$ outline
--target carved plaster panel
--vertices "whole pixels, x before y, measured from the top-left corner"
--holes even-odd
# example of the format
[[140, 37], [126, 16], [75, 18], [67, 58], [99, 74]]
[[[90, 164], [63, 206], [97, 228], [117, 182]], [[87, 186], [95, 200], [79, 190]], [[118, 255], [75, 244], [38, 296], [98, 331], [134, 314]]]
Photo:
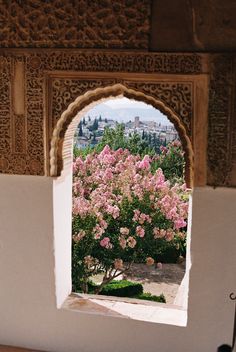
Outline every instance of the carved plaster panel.
[[191, 140], [192, 135], [193, 115], [193, 84], [190, 82], [186, 83], [180, 82], [159, 82], [153, 83], [133, 82], [125, 81], [128, 86], [132, 88], [133, 87], [139, 91], [140, 91], [155, 98], [157, 98], [181, 117], [181, 121], [185, 128], [188, 136]]
[[150, 83], [136, 82], [118, 79], [114, 78], [115, 79], [71, 79], [67, 78], [63, 79], [61, 78], [52, 80], [52, 110], [51, 129], [55, 127], [56, 123], [69, 104], [75, 100], [78, 96], [98, 87], [104, 87], [119, 82], [130, 88], [135, 88], [137, 91], [142, 92], [161, 101], [174, 112], [180, 116], [183, 124], [189, 137], [191, 138], [192, 116], [192, 90], [193, 88], [191, 83], [160, 82]]
[[[73, 120], [77, 113], [83, 107], [83, 102], [78, 100], [82, 96], [86, 101], [85, 106], [93, 101], [100, 96], [104, 98], [109, 94], [116, 96], [120, 94], [133, 99], [139, 99], [153, 105], [167, 115], [174, 124], [181, 138], [185, 150], [186, 172], [186, 180], [188, 185], [191, 185], [192, 171], [192, 148], [189, 143], [191, 143], [192, 132], [191, 128], [193, 124], [192, 118], [193, 116], [193, 84], [180, 82], [165, 82], [160, 79], [155, 82], [149, 83], [137, 82], [113, 78], [113, 79], [104, 78], [94, 79], [88, 79], [52, 78], [48, 88], [52, 93], [52, 97], [50, 106], [51, 116], [49, 114], [49, 136], [53, 136], [50, 150], [50, 175], [60, 175], [63, 164], [68, 159], [67, 156], [63, 157], [63, 152], [62, 145], [68, 127]], [[65, 141], [66, 146], [65, 155], [70, 155], [70, 141], [73, 136], [70, 132]], [[104, 91], [98, 89], [103, 87]], [[87, 93], [89, 98], [85, 98]], [[68, 107], [71, 102], [73, 103]]]
[[159, 53], [118, 52], [65, 50], [47, 51], [49, 50], [38, 50], [30, 54], [27, 50], [28, 66], [33, 70], [46, 70], [51, 71], [55, 70], [66, 71], [107, 72], [155, 73], [172, 74], [199, 74], [203, 72], [203, 56], [196, 54], [181, 54]]
[[[199, 74], [203, 72], [203, 62], [202, 56], [195, 54], [161, 54], [122, 52], [116, 53], [99, 51], [57, 50], [5, 50], [1, 56], [1, 82], [0, 91], [2, 95], [0, 105], [2, 131], [0, 168], [1, 172], [10, 173], [44, 175], [46, 162], [45, 157], [53, 129], [64, 110], [75, 100], [77, 96], [95, 88], [110, 85], [121, 82], [126, 86], [158, 99], [180, 117], [190, 139], [193, 126], [193, 88], [191, 80], [186, 78], [190, 74]], [[177, 79], [166, 81], [153, 82], [153, 78], [147, 85], [142, 74], [165, 74], [166, 79], [169, 74], [173, 75], [178, 74]], [[24, 98], [19, 106], [19, 100], [12, 97], [12, 91], [19, 90], [17, 77], [21, 77], [24, 81]], [[86, 75], [88, 71], [93, 78], [79, 79], [80, 72]], [[185, 81], [181, 82], [180, 75], [185, 75]], [[103, 79], [95, 77], [104, 72]], [[128, 80], [129, 74], [133, 74], [132, 80]]]
[[209, 98], [208, 137], [208, 184], [214, 186], [222, 186], [231, 184], [230, 176], [232, 165], [232, 147], [234, 131], [233, 130], [233, 124], [236, 124], [233, 120], [233, 111], [232, 109], [234, 100], [233, 91], [234, 86], [233, 65], [233, 56], [229, 55], [212, 55], [211, 70], [211, 74]]
[[10, 0], [12, 1], [0, 1], [0, 23], [2, 29], [0, 33], [0, 47], [37, 47], [46, 48], [61, 47], [92, 48], [147, 49], [149, 42], [148, 38], [150, 29], [150, 10], [151, 2], [147, 0], [79, 0], [75, 1], [71, 0], [52, 0], [48, 1], [36, 0]]
[[12, 60], [10, 57], [0, 57], [0, 102], [1, 106], [0, 111], [0, 152], [3, 153], [3, 152], [10, 153], [11, 151], [11, 112], [11, 86]]

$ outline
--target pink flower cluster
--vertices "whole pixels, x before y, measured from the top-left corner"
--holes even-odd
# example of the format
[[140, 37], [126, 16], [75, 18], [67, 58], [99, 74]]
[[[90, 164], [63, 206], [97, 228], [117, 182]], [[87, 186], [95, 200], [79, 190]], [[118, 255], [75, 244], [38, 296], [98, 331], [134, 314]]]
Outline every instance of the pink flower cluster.
[[[107, 249], [112, 249], [114, 244], [108, 234], [108, 230], [110, 221], [119, 221], [119, 226], [117, 236], [118, 243], [121, 249], [130, 248], [135, 248], [140, 238], [145, 240], [147, 228], [152, 228], [154, 239], [162, 238], [171, 241], [174, 237], [175, 233], [180, 229], [186, 226], [186, 221], [188, 209], [188, 201], [186, 196], [187, 192], [185, 186], [176, 185], [172, 188], [167, 180], [166, 181], [161, 168], [152, 174], [151, 169], [152, 158], [147, 155], [142, 158], [138, 155], [133, 155], [127, 150], [119, 149], [116, 151], [111, 150], [109, 146], [105, 146], [101, 153], [92, 153], [88, 155], [84, 161], [80, 156], [75, 161], [73, 165], [74, 180], [73, 185], [73, 217], [79, 216], [83, 220], [88, 216], [96, 218], [96, 224], [92, 231], [92, 235], [95, 241], [99, 241], [101, 247]], [[144, 212], [140, 210], [138, 206], [133, 210], [133, 218], [132, 216], [133, 227], [129, 228], [125, 225], [127, 219], [121, 217], [123, 200], [144, 202], [147, 196], [151, 203], [151, 211]], [[162, 216], [168, 224], [165, 229], [160, 228], [154, 223], [157, 216]], [[84, 238], [86, 232], [82, 230], [72, 238], [77, 242]]]
[[140, 223], [138, 224], [144, 224], [145, 220], [146, 221], [149, 223], [153, 222], [152, 221], [151, 217], [149, 215], [142, 213], [137, 209], [135, 209], [134, 212], [133, 221], [136, 221]]
[[109, 237], [104, 237], [100, 242], [101, 247], [105, 247], [107, 249], [112, 249], [113, 245], [111, 244], [110, 239]]
[[170, 228], [166, 230], [164, 229], [160, 229], [155, 227], [153, 230], [154, 237], [155, 239], [160, 238], [165, 238], [168, 242], [173, 240], [174, 238], [175, 232]]

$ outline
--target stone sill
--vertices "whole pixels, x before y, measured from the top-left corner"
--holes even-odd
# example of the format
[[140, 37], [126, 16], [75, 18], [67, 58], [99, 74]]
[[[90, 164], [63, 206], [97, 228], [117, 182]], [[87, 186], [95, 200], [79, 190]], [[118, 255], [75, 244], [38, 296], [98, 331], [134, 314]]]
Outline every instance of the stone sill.
[[88, 314], [92, 314], [109, 316], [128, 319], [131, 319], [162, 324], [166, 324], [184, 327], [187, 327], [187, 311], [181, 307], [174, 305], [160, 303], [129, 298], [105, 296], [99, 295], [92, 295], [72, 293], [65, 301], [61, 307], [61, 309], [65, 309]]

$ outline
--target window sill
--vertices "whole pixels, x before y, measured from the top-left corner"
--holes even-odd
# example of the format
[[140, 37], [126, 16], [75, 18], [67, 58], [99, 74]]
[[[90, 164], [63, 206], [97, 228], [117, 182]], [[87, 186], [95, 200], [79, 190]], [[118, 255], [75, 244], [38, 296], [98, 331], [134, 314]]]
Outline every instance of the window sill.
[[155, 323], [166, 324], [185, 327], [187, 324], [187, 311], [181, 307], [172, 305], [136, 299], [120, 297], [102, 296], [72, 293], [64, 302], [61, 308], [84, 313], [117, 317], [121, 318], [130, 319]]

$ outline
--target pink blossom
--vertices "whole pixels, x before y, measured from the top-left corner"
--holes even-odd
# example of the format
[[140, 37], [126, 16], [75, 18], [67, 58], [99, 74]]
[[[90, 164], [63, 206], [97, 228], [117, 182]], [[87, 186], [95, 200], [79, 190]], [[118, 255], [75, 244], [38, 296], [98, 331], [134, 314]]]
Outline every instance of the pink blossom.
[[84, 230], [81, 230], [77, 235], [78, 240], [81, 240], [86, 234]]
[[108, 226], [107, 222], [103, 219], [100, 220], [100, 225], [102, 229], [107, 229]]
[[89, 255], [84, 257], [84, 262], [88, 267], [94, 264], [94, 258], [91, 256]]
[[80, 217], [85, 217], [89, 211], [90, 209], [90, 204], [88, 200], [87, 200], [83, 197], [77, 197], [79, 198], [74, 198], [73, 209], [73, 214], [78, 215], [82, 216]]
[[154, 236], [155, 240], [157, 238], [164, 238], [166, 234], [166, 231], [164, 229], [160, 229], [156, 227], [153, 229]]
[[173, 233], [172, 229], [168, 229], [166, 232], [165, 238], [167, 242], [168, 241], [169, 242], [173, 240], [174, 236], [174, 231]]
[[113, 176], [113, 173], [111, 168], [107, 168], [103, 174], [103, 182], [107, 182], [111, 180], [112, 180]]
[[171, 145], [175, 147], [181, 147], [181, 142], [179, 140], [175, 140], [173, 141], [172, 141]]
[[107, 145], [106, 145], [102, 151], [99, 156], [103, 157], [105, 155], [109, 154], [111, 151], [110, 147]]
[[129, 229], [126, 227], [121, 227], [120, 229], [120, 233], [124, 235], [128, 235], [129, 233]]
[[162, 263], [160, 262], [157, 263], [157, 268], [160, 269], [164, 268], [163, 267]]
[[138, 221], [140, 213], [141, 212], [137, 209], [134, 210], [134, 215], [132, 220], [134, 221]]
[[115, 163], [116, 160], [114, 156], [112, 155], [104, 155], [103, 159], [102, 160], [101, 159], [102, 163], [110, 165], [111, 164]]
[[143, 169], [150, 169], [150, 162], [151, 160], [149, 156], [147, 155], [145, 155], [142, 161], [138, 162], [137, 164], [138, 168]]
[[120, 210], [115, 204], [114, 206], [108, 205], [107, 208], [107, 212], [112, 215], [113, 218], [115, 219], [119, 217]]
[[168, 148], [164, 146], [160, 146], [160, 149], [163, 154], [166, 154], [168, 150]]
[[135, 247], [137, 242], [134, 237], [130, 236], [129, 236], [127, 240], [128, 245], [130, 248], [134, 248]]
[[111, 249], [112, 248], [112, 244], [110, 242], [110, 238], [108, 237], [104, 237], [100, 242], [101, 247], [103, 247], [107, 249]]
[[144, 224], [144, 223], [146, 219], [146, 215], [142, 213], [141, 213], [139, 217], [139, 220], [138, 220], [140, 224]]
[[142, 213], [141, 213], [139, 217], [138, 221], [140, 224], [144, 224], [145, 220], [146, 221], [149, 223], [151, 223], [151, 221], [152, 221], [150, 216], [146, 214]]
[[140, 227], [142, 226], [137, 226], [136, 229], [136, 234], [140, 237], [142, 238], [143, 236], [144, 238], [145, 232], [144, 228]]
[[137, 183], [141, 181], [142, 180], [142, 176], [140, 174], [136, 174], [134, 177], [134, 182]]
[[95, 240], [96, 239], [100, 239], [102, 235], [105, 231], [106, 230], [98, 225], [100, 224], [97, 224], [93, 230]]
[[186, 233], [182, 232], [178, 232], [177, 234], [179, 238], [184, 239], [186, 238]]
[[179, 229], [185, 227], [186, 227], [187, 224], [185, 220], [180, 218], [181, 219], [178, 219], [174, 221], [174, 225], [175, 229]]
[[120, 236], [119, 239], [119, 243], [123, 250], [124, 249], [126, 248], [126, 239], [122, 236]]

